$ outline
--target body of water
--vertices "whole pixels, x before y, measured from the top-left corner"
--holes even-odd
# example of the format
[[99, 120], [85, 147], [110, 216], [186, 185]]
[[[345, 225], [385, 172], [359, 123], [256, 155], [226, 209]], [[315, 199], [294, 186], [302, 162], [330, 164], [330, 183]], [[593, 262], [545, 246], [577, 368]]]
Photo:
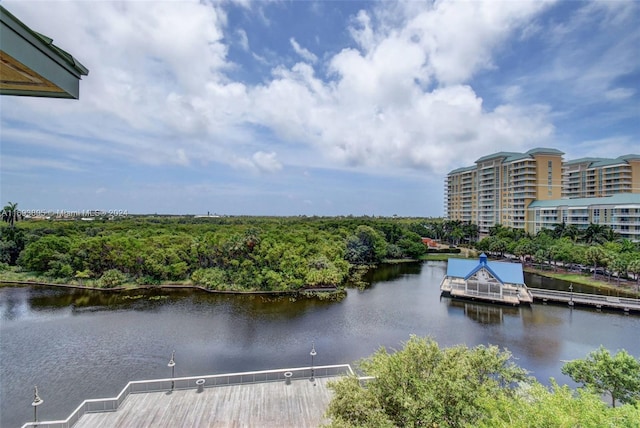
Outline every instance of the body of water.
[[491, 344], [510, 349], [518, 363], [546, 384], [551, 376], [563, 384], [571, 381], [559, 372], [564, 360], [583, 357], [601, 345], [614, 351], [623, 347], [636, 357], [640, 355], [640, 320], [638, 316], [546, 305], [516, 308], [458, 301], [440, 296], [439, 285], [446, 271], [445, 261], [382, 267], [371, 274], [372, 285], [365, 290], [349, 289], [346, 298], [338, 302], [314, 299], [274, 298], [255, 296], [219, 295], [189, 290], [167, 290], [134, 291], [126, 294], [40, 287], [0, 287], [0, 427], [15, 427], [33, 419], [33, 386], [37, 385], [44, 402], [38, 409], [39, 420], [63, 419], [85, 399], [115, 396], [131, 380], [170, 377], [171, 371], [167, 366], [172, 350], [176, 351], [176, 377], [310, 365], [310, 349], [313, 340], [317, 354], [313, 360], [316, 365], [351, 363], [372, 353], [381, 346], [398, 349], [412, 334], [434, 337], [441, 346]]

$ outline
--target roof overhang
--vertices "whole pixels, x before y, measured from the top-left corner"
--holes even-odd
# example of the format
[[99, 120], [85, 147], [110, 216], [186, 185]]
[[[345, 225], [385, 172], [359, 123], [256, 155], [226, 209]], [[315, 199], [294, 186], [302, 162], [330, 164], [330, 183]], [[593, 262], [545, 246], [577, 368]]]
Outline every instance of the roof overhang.
[[0, 95], [7, 95], [79, 99], [79, 82], [82, 75], [88, 75], [89, 70], [81, 64], [66, 52], [53, 44], [51, 39], [32, 30], [10, 13], [4, 7], [0, 6]]

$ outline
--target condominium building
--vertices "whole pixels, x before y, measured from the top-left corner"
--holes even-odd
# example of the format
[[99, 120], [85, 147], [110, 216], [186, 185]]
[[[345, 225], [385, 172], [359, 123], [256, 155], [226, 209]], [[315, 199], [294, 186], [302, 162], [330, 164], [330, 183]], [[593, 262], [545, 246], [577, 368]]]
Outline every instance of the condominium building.
[[447, 176], [445, 184], [445, 200], [447, 216], [451, 220], [469, 221], [478, 225], [480, 235], [488, 235], [489, 228], [497, 224], [526, 230], [531, 233], [536, 233], [543, 228], [553, 228], [555, 224], [563, 223], [576, 225], [580, 229], [585, 228], [591, 223], [607, 225], [622, 236], [640, 241], [640, 155], [626, 155], [614, 159], [596, 158], [585, 158], [563, 162], [563, 153], [556, 149], [536, 148], [524, 153], [500, 152], [482, 157], [472, 166], [453, 170]]
[[600, 158], [583, 158], [565, 162], [563, 166], [563, 197], [568, 198], [600, 197], [623, 193], [640, 193], [640, 155], [626, 155], [614, 159]]
[[586, 229], [591, 223], [608, 226], [622, 237], [634, 241], [640, 241], [640, 193], [620, 193], [612, 196], [595, 198], [581, 198], [539, 201], [534, 201], [528, 207], [527, 212], [529, 220], [526, 227], [527, 232], [534, 234], [545, 228], [552, 229], [558, 224], [564, 223], [568, 225], [574, 225], [581, 230]]
[[448, 219], [469, 221], [478, 225], [481, 234], [486, 234], [491, 226], [498, 224], [516, 228], [524, 228], [526, 223], [526, 207], [535, 200], [560, 199], [562, 192], [562, 151], [550, 148], [535, 148], [524, 153], [508, 152], [500, 152], [482, 157], [476, 161], [474, 166], [457, 169], [448, 174], [445, 186], [446, 195], [445, 200]]

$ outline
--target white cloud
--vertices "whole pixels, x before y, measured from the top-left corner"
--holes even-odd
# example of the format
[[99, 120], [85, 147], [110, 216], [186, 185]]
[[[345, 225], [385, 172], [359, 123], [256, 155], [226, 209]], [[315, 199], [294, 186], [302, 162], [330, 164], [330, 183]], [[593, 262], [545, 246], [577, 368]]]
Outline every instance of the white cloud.
[[304, 59], [309, 62], [314, 63], [318, 60], [317, 56], [307, 49], [300, 46], [298, 42], [293, 38], [290, 38], [290, 43], [294, 50], [298, 55]]
[[275, 152], [267, 153], [258, 150], [252, 157], [252, 159], [255, 165], [260, 171], [265, 172], [273, 173], [282, 169], [282, 164], [277, 160], [277, 156]]
[[605, 92], [605, 98], [612, 100], [620, 100], [629, 98], [633, 96], [636, 92], [633, 88], [615, 88]]
[[[406, 169], [441, 172], [472, 161], [486, 152], [502, 149], [515, 150], [543, 144], [553, 133], [545, 106], [517, 106], [515, 96], [489, 111], [468, 81], [480, 70], [493, 68], [493, 54], [499, 46], [545, 7], [537, 2], [506, 2], [498, 7], [492, 2], [376, 3], [376, 11], [356, 13], [349, 29], [356, 45], [318, 57], [291, 37], [288, 44], [305, 60], [289, 68], [277, 65], [261, 84], [250, 85], [233, 79], [234, 64], [228, 61], [224, 33], [248, 50], [248, 37], [244, 29], [229, 28], [223, 3], [189, 2], [172, 3], [60, 2], [46, 14], [37, 13], [30, 4], [6, 3], [11, 9], [45, 34], [56, 34], [58, 46], [69, 49], [91, 72], [81, 83], [81, 100], [64, 104], [29, 100], [11, 100], [11, 108], [3, 108], [3, 117], [11, 121], [33, 116], [43, 135], [53, 135], [29, 143], [43, 146], [50, 145], [89, 155], [89, 147], [101, 156], [122, 159], [135, 164], [192, 166], [215, 162], [262, 172], [279, 172], [283, 166], [276, 153], [288, 164], [287, 153], [295, 153], [303, 167], [375, 167], [377, 172], [391, 174]], [[268, 130], [284, 140], [277, 149], [261, 139], [253, 127]], [[257, 13], [264, 14], [264, 5], [260, 4]]]
[[249, 43], [247, 34], [245, 30], [243, 29], [238, 29], [236, 32], [238, 36], [238, 42], [245, 51], [249, 51]]

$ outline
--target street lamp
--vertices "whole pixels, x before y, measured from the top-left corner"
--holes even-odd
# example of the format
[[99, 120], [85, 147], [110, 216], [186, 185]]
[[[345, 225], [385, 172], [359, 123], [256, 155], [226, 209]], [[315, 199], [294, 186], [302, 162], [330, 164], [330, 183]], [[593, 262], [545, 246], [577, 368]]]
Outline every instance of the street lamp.
[[174, 357], [175, 357], [175, 350], [173, 350], [172, 353], [170, 360], [168, 364], [168, 367], [170, 367], [172, 371], [171, 377], [172, 377], [171, 387], [171, 391], [175, 390], [174, 389], [174, 379], [173, 381], [175, 370], [175, 365], [176, 365]]
[[310, 381], [314, 381], [314, 358], [317, 354], [315, 348], [313, 340], [312, 343], [312, 348], [310, 352], [311, 360], [311, 376]]
[[37, 386], [34, 386], [34, 399], [32, 403], [32, 405], [34, 409], [34, 422], [37, 422], [37, 407], [42, 404], [45, 401], [39, 396]]
[[569, 287], [570, 295], [570, 300], [569, 305], [572, 306], [574, 305], [573, 298], [573, 286], [571, 282]]

